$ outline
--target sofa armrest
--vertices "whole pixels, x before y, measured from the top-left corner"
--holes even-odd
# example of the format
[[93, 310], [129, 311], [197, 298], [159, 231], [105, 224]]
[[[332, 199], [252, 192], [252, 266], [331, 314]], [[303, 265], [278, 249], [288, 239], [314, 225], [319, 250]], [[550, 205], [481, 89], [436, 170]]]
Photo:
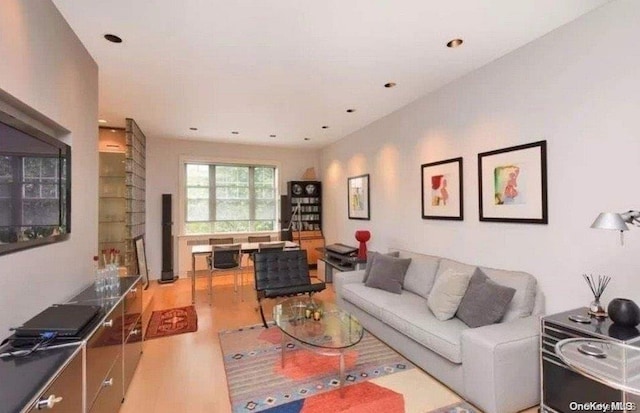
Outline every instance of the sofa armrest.
[[479, 407], [486, 412], [503, 413], [520, 411], [539, 403], [540, 390], [539, 345], [539, 317], [531, 316], [508, 322], [465, 330], [461, 337], [464, 384], [465, 392], [468, 398], [474, 400]]
[[337, 299], [342, 299], [342, 292], [344, 285], [356, 283], [362, 283], [364, 275], [364, 270], [354, 270], [356, 271], [340, 272], [334, 272], [333, 277], [334, 288], [336, 293]]

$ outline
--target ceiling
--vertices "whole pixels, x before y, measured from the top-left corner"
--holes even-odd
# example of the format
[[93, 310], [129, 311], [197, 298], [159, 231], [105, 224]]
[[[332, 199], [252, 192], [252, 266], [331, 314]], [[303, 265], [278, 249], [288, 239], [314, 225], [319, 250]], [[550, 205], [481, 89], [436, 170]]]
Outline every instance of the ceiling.
[[[134, 118], [149, 137], [186, 139], [296, 147], [320, 147], [339, 139], [464, 75], [549, 32], [610, 0], [455, 0], [326, 0], [319, 2], [303, 0], [83, 0], [52, 0], [99, 65], [100, 116], [109, 126], [122, 127], [126, 117]], [[464, 44], [452, 50], [444, 45], [453, 38], [464, 38]], [[108, 32], [122, 37], [122, 44], [109, 43], [103, 37]], [[395, 88], [384, 88], [386, 82], [398, 83]]]

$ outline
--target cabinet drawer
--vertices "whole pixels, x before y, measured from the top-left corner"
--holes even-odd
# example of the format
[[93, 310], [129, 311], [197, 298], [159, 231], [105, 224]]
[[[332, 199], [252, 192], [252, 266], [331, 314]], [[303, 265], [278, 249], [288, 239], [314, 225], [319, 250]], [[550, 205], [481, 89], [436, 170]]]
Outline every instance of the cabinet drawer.
[[[58, 413], [83, 413], [82, 384], [82, 352], [79, 351], [53, 382], [40, 396], [37, 402], [27, 411], [30, 412], [52, 411]], [[50, 407], [45, 404], [49, 398], [49, 403]], [[40, 402], [40, 408], [37, 407]]]
[[124, 348], [124, 390], [125, 394], [133, 377], [142, 353], [142, 320], [140, 317], [125, 341]]
[[86, 382], [87, 400], [88, 405], [91, 405], [101, 387], [108, 373], [114, 364], [115, 360], [121, 355], [123, 342], [123, 303], [119, 303], [105, 318], [105, 321], [90, 338], [87, 344]]
[[123, 399], [123, 374], [122, 359], [118, 357], [115, 361], [115, 363], [112, 368], [101, 382], [98, 394], [93, 404], [89, 410], [92, 413], [111, 413], [118, 412]]
[[[139, 281], [134, 284], [134, 285], [129, 291], [124, 298], [124, 309], [125, 315], [141, 315], [142, 311], [142, 306], [143, 290], [141, 286], [141, 282]], [[125, 331], [125, 336], [127, 333]]]

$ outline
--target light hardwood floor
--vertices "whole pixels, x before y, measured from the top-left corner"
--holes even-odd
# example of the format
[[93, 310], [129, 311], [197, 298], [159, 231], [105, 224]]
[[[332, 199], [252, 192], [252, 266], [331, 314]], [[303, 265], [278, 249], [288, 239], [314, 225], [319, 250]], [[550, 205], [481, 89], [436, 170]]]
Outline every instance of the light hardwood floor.
[[[197, 277], [196, 306], [198, 317], [198, 332], [150, 340], [144, 343], [144, 352], [121, 409], [120, 413], [175, 413], [179, 412], [194, 413], [226, 413], [231, 412], [221, 350], [218, 338], [218, 331], [261, 323], [259, 312], [255, 311], [257, 304], [252, 284], [244, 286], [244, 302], [233, 290], [233, 277], [226, 275], [214, 277], [214, 289], [213, 304], [209, 307], [206, 277]], [[154, 310], [191, 305], [191, 280], [182, 278], [173, 284], [160, 285], [153, 281], [146, 293], [154, 295]], [[324, 300], [334, 300], [335, 296], [332, 284], [327, 284], [327, 289], [316, 296]], [[269, 320], [274, 300], [265, 300], [265, 313]], [[537, 409], [531, 408], [525, 413], [534, 413]], [[247, 268], [247, 279], [250, 273]]]
[[[198, 277], [196, 285], [196, 308], [198, 316], [198, 332], [150, 340], [144, 343], [143, 354], [121, 409], [120, 413], [162, 413], [189, 412], [226, 413], [231, 411], [218, 336], [218, 331], [261, 323], [252, 283], [244, 287], [244, 302], [233, 290], [233, 276], [222, 275], [214, 277], [213, 305], [208, 306], [207, 277]], [[153, 282], [145, 293], [154, 294], [154, 310], [191, 305], [191, 280], [180, 278], [175, 284], [161, 285]], [[316, 296], [326, 300], [334, 300], [333, 287], [328, 283], [328, 288]], [[265, 315], [269, 318], [275, 300], [264, 300]]]

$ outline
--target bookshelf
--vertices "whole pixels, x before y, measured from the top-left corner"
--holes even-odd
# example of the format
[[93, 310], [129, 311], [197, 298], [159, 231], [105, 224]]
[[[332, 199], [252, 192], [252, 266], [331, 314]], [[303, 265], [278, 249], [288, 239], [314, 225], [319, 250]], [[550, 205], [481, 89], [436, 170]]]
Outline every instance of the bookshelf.
[[292, 241], [298, 243], [302, 249], [307, 250], [307, 255], [310, 266], [315, 267], [318, 259], [322, 257], [316, 249], [320, 247], [324, 247], [324, 239], [322, 233], [322, 189], [321, 182], [317, 181], [291, 181], [287, 183], [288, 195], [285, 201], [288, 204], [281, 209], [285, 215], [282, 220], [283, 228], [291, 228], [290, 237]]

